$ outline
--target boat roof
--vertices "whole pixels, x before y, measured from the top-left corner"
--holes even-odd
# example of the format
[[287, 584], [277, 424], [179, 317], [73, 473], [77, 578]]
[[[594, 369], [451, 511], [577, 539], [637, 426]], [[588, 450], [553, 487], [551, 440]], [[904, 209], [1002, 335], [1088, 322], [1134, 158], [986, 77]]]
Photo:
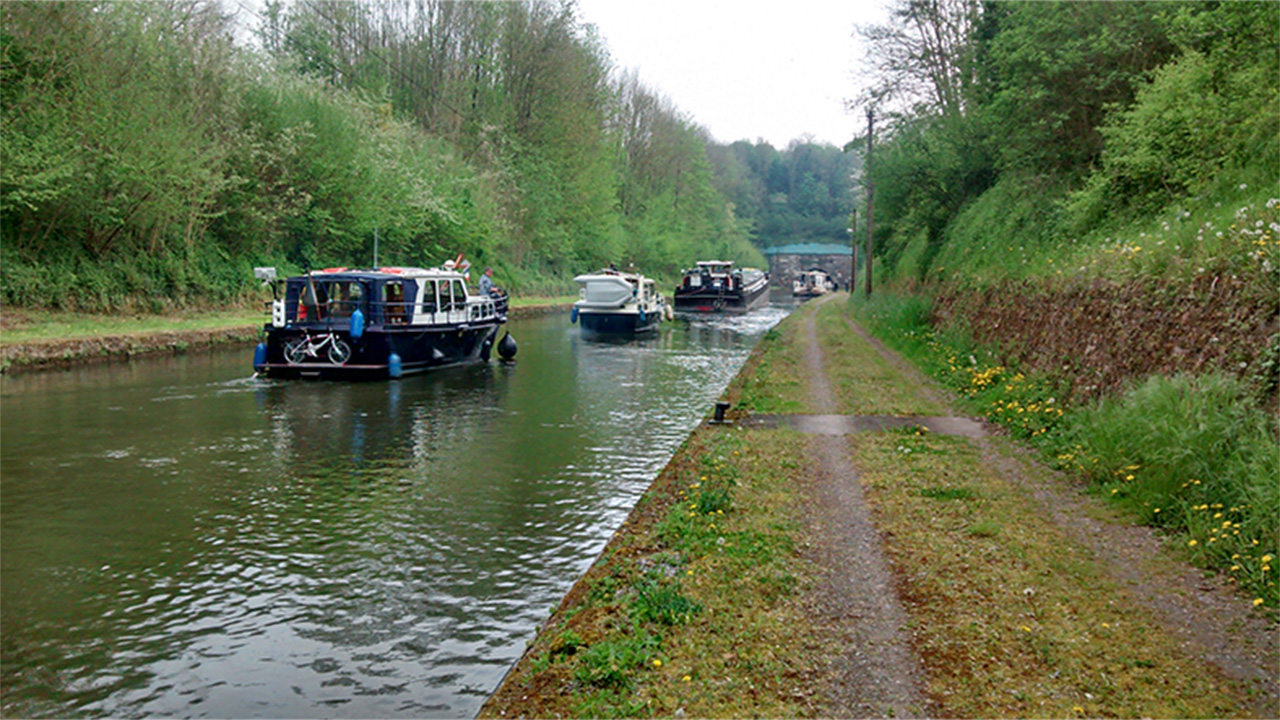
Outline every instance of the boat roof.
[[[464, 272], [445, 268], [430, 268], [386, 266], [377, 268], [357, 268], [335, 267], [311, 271], [310, 276], [315, 279], [336, 276], [347, 278], [374, 279], [390, 280], [407, 278], [412, 279], [465, 279]], [[289, 279], [305, 279], [308, 274], [302, 274]]]
[[579, 275], [574, 278], [574, 281], [583, 284], [588, 282], [611, 281], [621, 281], [633, 283], [638, 282], [653, 282], [652, 279], [636, 273], [628, 273], [610, 269], [605, 269], [597, 272]]
[[730, 261], [711, 260], [707, 261], [698, 261], [697, 264], [699, 267], [708, 266], [732, 266], [734, 262]]

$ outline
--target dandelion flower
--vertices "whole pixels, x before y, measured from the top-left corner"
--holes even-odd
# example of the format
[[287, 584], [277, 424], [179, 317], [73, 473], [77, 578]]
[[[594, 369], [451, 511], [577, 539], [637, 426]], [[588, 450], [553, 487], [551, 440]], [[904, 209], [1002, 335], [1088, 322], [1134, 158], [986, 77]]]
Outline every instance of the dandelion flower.
[[1255, 598], [1253, 602], [1254, 607], [1264, 604], [1264, 600], [1261, 598]]
[[661, 667], [663, 662], [659, 659], [654, 659], [652, 664], [656, 667]]
[[1198, 545], [1198, 541], [1194, 539], [1191, 539], [1188, 543], [1189, 546], [1193, 547], [1197, 545]]
[[690, 682], [691, 680], [691, 676], [689, 675], [684, 675], [681, 679], [685, 682]]
[[1269, 554], [1262, 556], [1261, 561], [1264, 563], [1268, 563], [1272, 561], [1273, 557]]

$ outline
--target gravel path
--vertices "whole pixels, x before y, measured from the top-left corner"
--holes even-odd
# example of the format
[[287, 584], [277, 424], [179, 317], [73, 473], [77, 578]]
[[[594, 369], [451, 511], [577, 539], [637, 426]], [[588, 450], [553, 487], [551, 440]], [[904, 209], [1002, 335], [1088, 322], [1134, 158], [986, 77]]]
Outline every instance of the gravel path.
[[[847, 648], [832, 669], [823, 715], [831, 717], [924, 717], [933, 714], [924, 691], [924, 672], [904, 630], [908, 619], [893, 588], [892, 579], [856, 473], [850, 462], [847, 438], [821, 434], [810, 439], [815, 452], [805, 492], [808, 497], [808, 519], [813, 539], [810, 553], [826, 572], [811, 599], [811, 611], [831, 637], [840, 638]], [[812, 315], [803, 328], [808, 341], [809, 395], [815, 412], [830, 413], [835, 410]], [[827, 296], [818, 302], [827, 302], [835, 296]]]

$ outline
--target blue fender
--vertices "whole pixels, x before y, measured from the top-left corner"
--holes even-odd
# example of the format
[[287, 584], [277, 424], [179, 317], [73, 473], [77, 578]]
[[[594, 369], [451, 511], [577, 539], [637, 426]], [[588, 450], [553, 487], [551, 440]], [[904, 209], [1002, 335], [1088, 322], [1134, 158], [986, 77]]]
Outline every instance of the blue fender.
[[268, 347], [265, 342], [259, 342], [255, 348], [253, 359], [253, 367], [255, 372], [260, 372], [266, 369]]
[[571, 310], [571, 324], [576, 323], [578, 318], [578, 307], [574, 306]]
[[364, 316], [361, 310], [357, 308], [353, 312], [350, 319], [350, 335], [353, 340], [358, 340], [362, 336], [364, 329]]
[[403, 374], [402, 357], [397, 353], [393, 352], [388, 356], [388, 374], [390, 378], [400, 378]]

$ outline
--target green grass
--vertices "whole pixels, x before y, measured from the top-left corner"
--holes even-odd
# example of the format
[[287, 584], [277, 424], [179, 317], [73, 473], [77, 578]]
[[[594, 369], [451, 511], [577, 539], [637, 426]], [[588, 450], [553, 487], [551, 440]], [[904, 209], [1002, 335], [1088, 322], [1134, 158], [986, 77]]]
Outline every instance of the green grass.
[[894, 570], [904, 580], [900, 590], [911, 619], [914, 644], [925, 660], [930, 694], [941, 701], [940, 715], [959, 717], [1232, 717], [1239, 712], [1235, 686], [1204, 667], [1156, 624], [1150, 613], [1128, 600], [1088, 550], [1074, 543], [1044, 515], [1038, 501], [983, 461], [972, 440], [904, 431], [854, 436], [851, 457], [858, 467]]
[[510, 298], [509, 306], [513, 308], [531, 307], [554, 306], [571, 305], [579, 299], [579, 295], [561, 295], [548, 297], [536, 296], [514, 296]]
[[222, 312], [196, 312], [160, 315], [130, 314], [95, 314], [43, 311], [16, 311], [5, 309], [4, 331], [0, 333], [0, 344], [10, 344], [94, 338], [118, 335], [136, 335], [152, 333], [210, 330], [261, 325], [267, 317], [265, 311], [238, 309]]
[[1170, 378], [1155, 376], [1126, 393], [1073, 412], [1053, 446], [1058, 464], [1084, 476], [1099, 491], [1127, 509], [1144, 522], [1179, 533], [1188, 555], [1201, 565], [1224, 573], [1258, 604], [1274, 610], [1280, 603], [1275, 557], [1280, 556], [1280, 447], [1277, 443], [1275, 421], [1250, 403], [1243, 383], [1221, 375], [1181, 376]]
[[839, 412], [848, 414], [939, 415], [944, 411], [938, 402], [922, 398], [912, 377], [898, 370], [867, 342], [860, 337], [847, 321], [847, 303], [835, 301], [824, 304], [816, 313], [816, 330], [819, 342], [824, 350], [828, 373]]
[[[1109, 225], [1078, 236], [1058, 227], [1060, 208], [1030, 208], [1015, 190], [998, 187], [959, 215], [930, 272], [930, 278], [981, 287], [1008, 281], [1035, 278], [1056, 282], [1104, 279], [1125, 282], [1135, 279], [1185, 283], [1199, 275], [1235, 275], [1265, 292], [1280, 283], [1280, 201], [1273, 178], [1253, 184], [1224, 182], [1206, 197], [1190, 198], [1156, 216]], [[909, 275], [913, 266], [899, 269]]]
[[[801, 551], [811, 540], [801, 507], [812, 500], [804, 481], [815, 473], [813, 440], [788, 430], [745, 430], [731, 426], [702, 426], [678, 451], [585, 577], [579, 580], [479, 717], [812, 717], [827, 712], [822, 693], [835, 665], [850, 648], [848, 638], [821, 628], [810, 595], [823, 571]], [[1237, 716], [1246, 706], [1242, 689], [1190, 654], [1111, 579], [1107, 568], [1047, 516], [1040, 501], [996, 467], [1018, 462], [1028, 474], [1047, 477], [1055, 471], [1029, 461], [1013, 440], [941, 437], [915, 428], [851, 436], [848, 451], [865, 489], [903, 600], [911, 642], [924, 664], [934, 713], [954, 717]], [[769, 342], [756, 349], [736, 387], [748, 386], [761, 357], [797, 359], [799, 337], [784, 324]], [[789, 400], [773, 380], [757, 386], [775, 407]], [[799, 364], [788, 392], [804, 392], [810, 382]], [[984, 451], [1003, 456], [993, 464]]]
[[811, 306], [794, 312], [777, 326], [765, 333], [760, 342], [759, 352], [753, 354], [744, 369], [735, 379], [729, 393], [735, 409], [755, 413], [805, 413], [811, 411], [805, 387], [802, 383], [804, 376], [802, 369], [802, 349], [797, 341], [806, 312], [813, 310]]
[[809, 581], [810, 565], [795, 555], [802, 533], [794, 511], [798, 493], [795, 481], [807, 452], [807, 439], [790, 432], [746, 432], [725, 428], [702, 428], [695, 433], [628, 519], [626, 532], [620, 533], [550, 622], [499, 692], [481, 711], [480, 717], [496, 717], [505, 711], [540, 717], [670, 717], [681, 710], [690, 717], [813, 716], [812, 697], [794, 695], [797, 673], [814, 673], [831, 657], [817, 652], [801, 656], [787, 650], [802, 646], [838, 648], [812, 630], [797, 598]]
[[[196, 311], [160, 314], [124, 313], [101, 314], [40, 310], [16, 310], [6, 307], [0, 314], [3, 320], [0, 344], [10, 344], [96, 338], [118, 335], [137, 335], [150, 333], [213, 330], [226, 328], [258, 326], [268, 319], [266, 307], [260, 310], [249, 308], [235, 308], [224, 311]], [[568, 305], [577, 300], [576, 296], [547, 297], [516, 297], [511, 299], [510, 306], [514, 308], [538, 307], [552, 305]]]

